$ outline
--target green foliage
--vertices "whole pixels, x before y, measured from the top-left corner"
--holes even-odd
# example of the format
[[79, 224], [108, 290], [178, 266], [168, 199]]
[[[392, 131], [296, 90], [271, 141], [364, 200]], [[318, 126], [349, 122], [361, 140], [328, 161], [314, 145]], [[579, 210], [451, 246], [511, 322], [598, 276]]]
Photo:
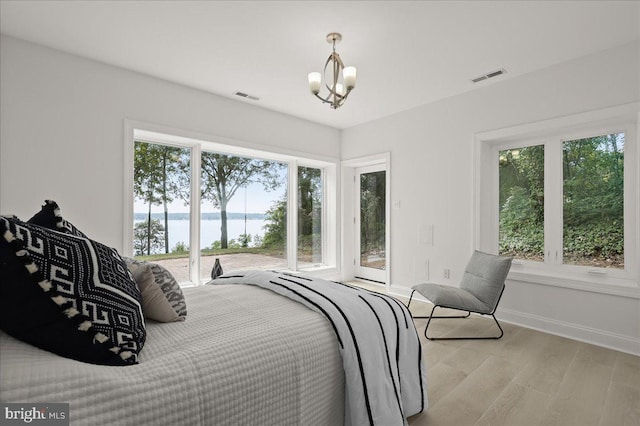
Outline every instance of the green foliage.
[[189, 251], [189, 247], [183, 242], [178, 242], [171, 251], [172, 254], [181, 254], [188, 253]]
[[323, 197], [322, 176], [322, 170], [318, 168], [306, 167], [298, 167], [298, 242], [298, 256], [299, 260], [310, 262], [322, 262], [322, 201]]
[[246, 234], [242, 233], [244, 234], [240, 234], [238, 238], [239, 245], [244, 248], [249, 247], [249, 243], [252, 241], [252, 237], [250, 234]]
[[360, 193], [360, 215], [361, 253], [372, 253], [384, 251], [385, 239], [385, 191], [386, 187], [385, 176], [385, 171], [361, 174]]
[[143, 255], [147, 255], [157, 253], [164, 248], [164, 227], [158, 219], [152, 219], [150, 223], [147, 221], [136, 223], [134, 227], [134, 255], [138, 256]]
[[267, 248], [274, 248], [283, 249], [286, 245], [286, 201], [287, 197], [285, 192], [285, 196], [281, 200], [274, 202], [271, 208], [266, 213], [266, 222], [263, 228], [265, 232], [262, 243], [262, 247]]
[[[563, 142], [563, 239], [565, 263], [572, 263], [584, 265], [624, 267], [624, 134], [613, 134]], [[544, 260], [544, 150], [543, 146], [533, 146], [525, 148], [500, 151], [500, 234], [499, 239], [500, 253], [515, 255], [521, 258]]]
[[[298, 249], [299, 255], [309, 261], [321, 259], [322, 245], [322, 230], [321, 226], [322, 204], [322, 169], [307, 167], [298, 167]], [[253, 246], [277, 250], [285, 253], [287, 236], [287, 194], [285, 193], [282, 199], [275, 202], [266, 213], [266, 224], [262, 227], [265, 231], [264, 237], [260, 241], [256, 240]]]
[[526, 189], [518, 186], [512, 186], [509, 190], [510, 195], [506, 200], [500, 212], [500, 253], [504, 254], [513, 255], [517, 254], [520, 258], [541, 260], [544, 249], [544, 236], [542, 224], [538, 221], [535, 212], [537, 206], [530, 194]]

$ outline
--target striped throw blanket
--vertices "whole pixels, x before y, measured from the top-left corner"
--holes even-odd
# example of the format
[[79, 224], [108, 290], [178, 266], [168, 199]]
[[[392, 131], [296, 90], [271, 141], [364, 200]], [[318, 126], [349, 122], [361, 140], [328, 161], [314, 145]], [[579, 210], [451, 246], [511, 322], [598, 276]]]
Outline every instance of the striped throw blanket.
[[345, 425], [363, 425], [380, 426], [407, 425], [406, 418], [427, 409], [426, 381], [420, 342], [410, 314], [404, 305], [392, 297], [343, 284], [326, 280], [270, 271], [249, 271], [236, 274], [223, 275], [209, 283], [214, 284], [247, 284], [265, 288], [303, 304], [309, 308], [322, 314], [330, 321], [337, 337], [345, 372]]

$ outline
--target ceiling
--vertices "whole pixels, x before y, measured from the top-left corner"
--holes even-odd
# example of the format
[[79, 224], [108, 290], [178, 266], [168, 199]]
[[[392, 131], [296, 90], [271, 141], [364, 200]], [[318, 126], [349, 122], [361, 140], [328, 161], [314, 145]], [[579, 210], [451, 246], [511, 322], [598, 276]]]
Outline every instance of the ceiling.
[[[562, 62], [637, 40], [640, 32], [640, 1], [494, 1], [200, 1], [1, 1], [0, 5], [0, 31], [5, 34], [150, 75], [272, 110], [342, 129], [505, 80]], [[342, 108], [334, 110], [313, 97], [308, 90], [307, 73], [321, 70], [331, 50], [325, 39], [326, 33], [340, 31], [344, 40], [336, 47], [346, 65], [355, 65], [358, 70], [357, 86]], [[470, 79], [503, 68], [507, 74], [474, 84]], [[234, 95], [235, 90], [259, 97], [259, 101], [244, 100]]]

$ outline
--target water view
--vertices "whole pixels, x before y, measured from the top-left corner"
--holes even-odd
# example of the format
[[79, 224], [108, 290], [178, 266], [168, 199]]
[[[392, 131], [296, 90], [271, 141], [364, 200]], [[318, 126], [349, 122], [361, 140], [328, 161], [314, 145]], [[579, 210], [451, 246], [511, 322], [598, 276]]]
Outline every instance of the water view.
[[[252, 240], [249, 244], [250, 247], [254, 245], [256, 239], [256, 235], [262, 237], [265, 232], [263, 228], [266, 222], [263, 214], [249, 214], [245, 222], [244, 214], [230, 213], [227, 222], [227, 232], [229, 241], [233, 240], [237, 241], [240, 235], [245, 233], [251, 235]], [[188, 214], [180, 214], [170, 213], [168, 223], [169, 244], [170, 252], [179, 243], [183, 243], [187, 246], [190, 246], [189, 240], [190, 225]], [[221, 231], [221, 222], [219, 215], [211, 213], [203, 214], [203, 219], [201, 222], [201, 240], [200, 244], [202, 249], [211, 247], [214, 241], [220, 241]], [[144, 222], [146, 219], [146, 213], [136, 213], [134, 223]], [[164, 223], [163, 214], [153, 213], [152, 218]]]

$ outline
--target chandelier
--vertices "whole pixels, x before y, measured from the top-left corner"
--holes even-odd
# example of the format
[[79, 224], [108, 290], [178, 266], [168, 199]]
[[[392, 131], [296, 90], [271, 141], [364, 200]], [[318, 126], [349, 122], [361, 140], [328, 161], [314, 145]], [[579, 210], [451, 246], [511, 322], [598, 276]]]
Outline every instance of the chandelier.
[[[325, 103], [329, 103], [332, 109], [336, 109], [343, 105], [349, 94], [354, 89], [356, 82], [356, 68], [352, 66], [345, 67], [339, 55], [335, 50], [335, 45], [341, 41], [342, 37], [340, 33], [332, 32], [327, 35], [326, 39], [328, 43], [332, 44], [333, 48], [332, 52], [326, 61], [324, 68], [324, 74], [325, 86], [329, 92], [326, 97], [319, 96], [322, 79], [321, 72], [312, 72], [308, 74], [309, 88], [312, 94]], [[328, 68], [331, 74], [327, 76]]]

